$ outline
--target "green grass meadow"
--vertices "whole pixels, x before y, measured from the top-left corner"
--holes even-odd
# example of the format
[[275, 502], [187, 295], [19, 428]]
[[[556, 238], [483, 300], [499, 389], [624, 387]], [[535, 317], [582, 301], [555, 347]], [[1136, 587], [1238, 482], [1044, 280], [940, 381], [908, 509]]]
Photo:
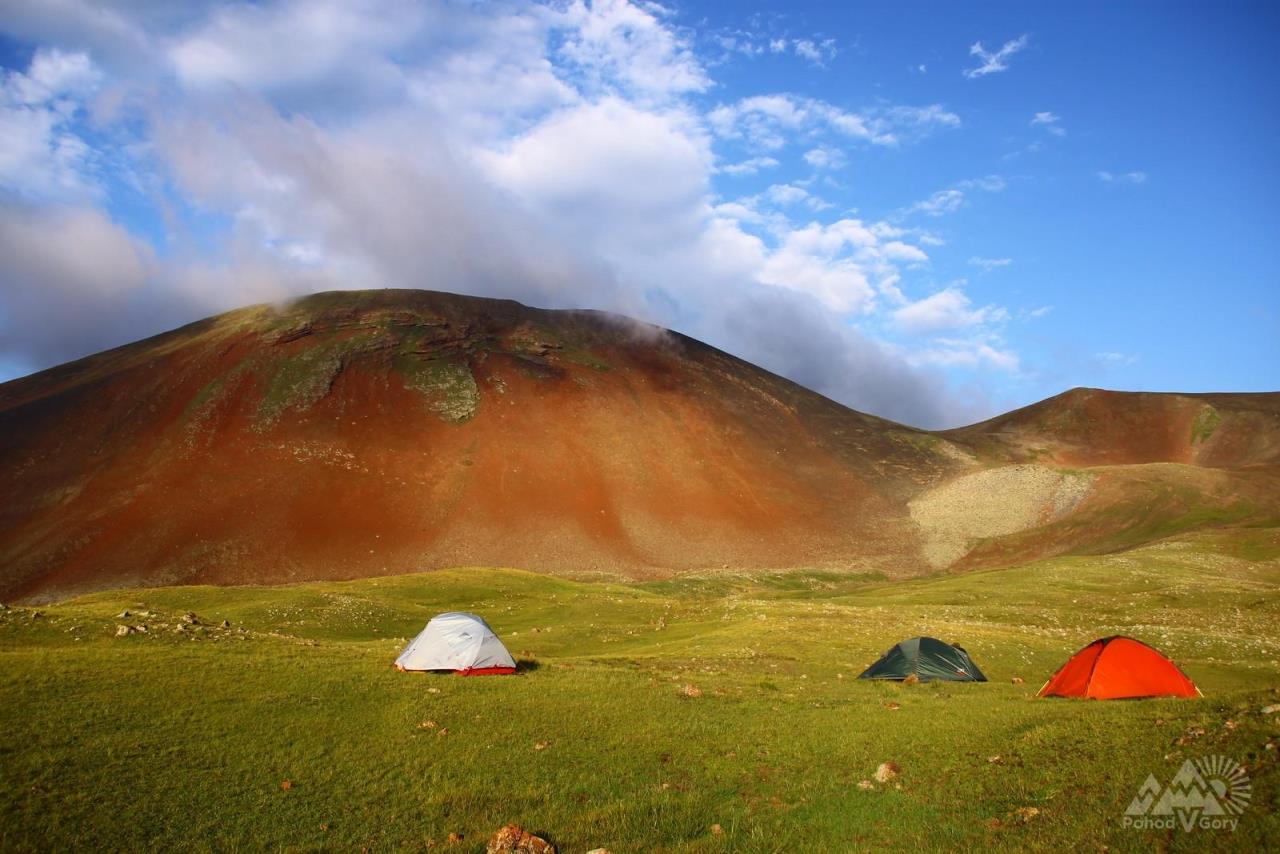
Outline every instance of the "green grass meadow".
[[[1261, 711], [1280, 702], [1280, 555], [1274, 530], [1173, 541], [1115, 555], [1058, 558], [1009, 569], [900, 582], [827, 573], [697, 576], [646, 584], [573, 581], [512, 570], [464, 569], [353, 582], [255, 588], [191, 587], [109, 592], [38, 609], [13, 607], [0, 613], [0, 850], [482, 850], [488, 834], [509, 821], [549, 837], [565, 852], [855, 851], [867, 849], [1280, 850], [1280, 714]], [[1205, 693], [1204, 699], [1102, 702], [1034, 699], [1037, 688], [1071, 653], [1095, 637], [1118, 632], [1146, 640], [1176, 659]], [[1235, 831], [1137, 830], [1121, 826], [1124, 811], [1149, 773], [1166, 784], [1185, 759], [1219, 754], [1238, 760], [1250, 775], [1252, 798]], [[477, 678], [396, 672], [391, 661], [432, 615], [445, 610], [470, 610], [485, 616], [523, 666], [518, 676]], [[920, 633], [965, 645], [991, 683], [909, 685], [860, 682], [855, 677], [892, 643]], [[886, 784], [872, 779], [881, 762], [897, 762], [902, 774]], [[115, 637], [118, 624], [147, 625], [147, 632]], [[187, 611], [197, 613], [201, 625], [177, 630]]]

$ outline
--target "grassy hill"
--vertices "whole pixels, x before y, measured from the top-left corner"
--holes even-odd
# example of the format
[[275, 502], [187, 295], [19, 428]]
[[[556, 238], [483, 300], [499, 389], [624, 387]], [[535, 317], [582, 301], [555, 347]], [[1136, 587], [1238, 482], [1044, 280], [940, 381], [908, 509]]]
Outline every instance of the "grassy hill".
[[[823, 572], [701, 574], [651, 582], [574, 581], [513, 570], [478, 568], [354, 581], [248, 588], [178, 587], [100, 593], [53, 606], [0, 610], [0, 849], [482, 850], [486, 835], [509, 820], [552, 837], [563, 851], [839, 851], [855, 849], [1275, 850], [1280, 843], [1280, 715], [1260, 711], [1280, 702], [1280, 531], [1247, 529], [1175, 539], [1116, 555], [1060, 557], [1007, 568], [905, 581]], [[1114, 702], [1035, 700], [1034, 691], [1072, 652], [1095, 637], [1116, 632], [1143, 638], [1173, 657], [1204, 690], [1204, 700]], [[1218, 754], [1243, 762], [1252, 781], [1252, 800], [1235, 832], [1123, 829], [1122, 814], [1149, 773], [1165, 784], [1185, 759]], [[395, 672], [391, 660], [431, 615], [451, 608], [484, 615], [523, 665], [518, 677], [472, 679]], [[909, 686], [860, 682], [855, 677], [893, 642], [920, 633], [964, 644], [992, 681], [987, 684]], [[876, 768], [886, 761], [902, 766], [898, 779], [875, 783]], [[116, 638], [117, 625], [148, 627]]]

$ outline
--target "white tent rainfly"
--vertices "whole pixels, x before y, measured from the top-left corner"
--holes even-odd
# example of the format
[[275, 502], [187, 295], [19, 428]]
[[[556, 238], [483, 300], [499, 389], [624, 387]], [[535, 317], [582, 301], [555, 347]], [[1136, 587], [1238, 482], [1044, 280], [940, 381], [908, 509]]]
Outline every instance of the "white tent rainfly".
[[396, 660], [395, 665], [400, 671], [452, 671], [465, 675], [485, 675], [510, 674], [516, 671], [515, 661], [498, 637], [482, 618], [473, 614], [461, 612], [447, 612], [433, 618], [419, 635], [413, 639]]

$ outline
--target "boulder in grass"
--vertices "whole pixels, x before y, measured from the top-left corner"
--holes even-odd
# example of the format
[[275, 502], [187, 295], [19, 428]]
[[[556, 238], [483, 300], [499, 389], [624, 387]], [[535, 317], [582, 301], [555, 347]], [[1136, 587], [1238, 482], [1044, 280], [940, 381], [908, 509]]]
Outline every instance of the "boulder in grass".
[[897, 763], [889, 761], [879, 765], [874, 775], [875, 780], [881, 783], [885, 783], [898, 777], [901, 773], [901, 768]]
[[552, 843], [525, 830], [514, 824], [510, 824], [501, 828], [492, 835], [488, 841], [486, 848], [486, 854], [556, 854], [557, 849]]

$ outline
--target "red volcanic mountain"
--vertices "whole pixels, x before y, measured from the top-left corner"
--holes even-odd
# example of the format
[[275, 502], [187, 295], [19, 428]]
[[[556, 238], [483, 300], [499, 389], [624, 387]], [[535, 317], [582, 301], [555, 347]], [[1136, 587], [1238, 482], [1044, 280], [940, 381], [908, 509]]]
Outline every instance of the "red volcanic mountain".
[[[240, 584], [375, 575], [461, 565], [505, 565], [561, 573], [609, 572], [638, 577], [702, 568], [834, 567], [902, 574], [1105, 544], [1106, 524], [1092, 540], [1069, 522], [1104, 515], [1159, 483], [1194, 481], [1180, 495], [1201, 495], [1229, 513], [1193, 524], [1238, 524], [1277, 516], [1280, 395], [1131, 395], [1080, 390], [960, 431], [928, 433], [859, 413], [688, 337], [602, 313], [543, 311], [513, 303], [415, 290], [315, 294], [284, 308], [248, 307], [0, 386], [0, 596], [42, 599], [106, 587], [190, 583]], [[994, 497], [1019, 502], [1015, 528]], [[1156, 510], [1159, 519], [1180, 519], [1176, 500]], [[1131, 473], [1159, 462], [1180, 473]]]

